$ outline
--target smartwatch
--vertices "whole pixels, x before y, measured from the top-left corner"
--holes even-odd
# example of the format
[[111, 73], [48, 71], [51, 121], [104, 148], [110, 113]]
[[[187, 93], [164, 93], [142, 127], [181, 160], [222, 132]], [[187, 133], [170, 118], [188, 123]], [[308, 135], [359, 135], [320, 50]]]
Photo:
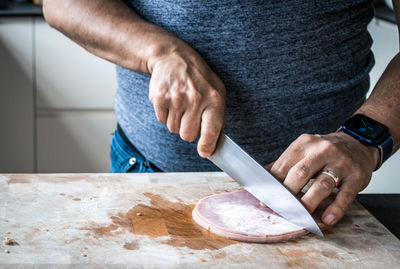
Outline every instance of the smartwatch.
[[393, 143], [393, 139], [386, 126], [366, 116], [361, 114], [356, 114], [342, 125], [340, 129], [344, 132], [352, 136], [358, 140], [362, 143], [366, 145], [376, 147], [379, 152], [380, 161], [378, 165], [375, 170], [376, 170], [390, 157], [392, 153]]

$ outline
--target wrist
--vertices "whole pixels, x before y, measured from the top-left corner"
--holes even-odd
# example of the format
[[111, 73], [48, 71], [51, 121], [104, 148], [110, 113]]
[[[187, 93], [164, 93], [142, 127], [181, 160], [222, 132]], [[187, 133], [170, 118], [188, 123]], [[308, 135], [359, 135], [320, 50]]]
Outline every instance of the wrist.
[[362, 153], [364, 153], [365, 159], [369, 165], [370, 169], [371, 167], [371, 172], [376, 170], [380, 167], [381, 163], [381, 155], [379, 149], [373, 146], [367, 145], [362, 143], [358, 140], [352, 136], [344, 132], [342, 132], [344, 131], [340, 129], [337, 131], [347, 139], [353, 143], [359, 148]]
[[355, 114], [343, 124], [341, 128], [343, 132], [353, 137], [357, 140], [362, 144], [371, 147], [377, 148], [379, 152], [379, 162], [374, 171], [378, 169], [382, 164], [386, 160], [391, 156], [393, 149], [393, 139], [390, 133], [388, 128], [383, 124], [363, 114]]
[[[367, 149], [369, 151], [368, 153], [371, 164], [372, 169], [374, 169], [371, 171], [375, 171], [379, 169], [382, 164], [382, 158], [380, 150], [377, 148], [372, 146], [364, 145]], [[362, 143], [361, 145], [363, 145]]]
[[162, 59], [171, 55], [178, 53], [180, 54], [187, 50], [189, 46], [182, 41], [177, 38], [173, 36], [168, 36], [160, 40], [155, 41], [149, 48], [147, 59], [147, 68], [149, 73], [152, 73], [156, 64]]

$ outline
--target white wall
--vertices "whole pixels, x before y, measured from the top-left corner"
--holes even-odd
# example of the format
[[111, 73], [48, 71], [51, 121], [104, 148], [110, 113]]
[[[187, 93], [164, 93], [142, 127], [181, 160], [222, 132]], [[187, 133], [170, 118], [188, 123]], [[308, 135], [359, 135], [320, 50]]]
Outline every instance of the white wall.
[[[371, 88], [372, 90], [381, 75], [390, 61], [399, 51], [399, 43], [397, 25], [380, 20], [373, 20], [368, 28], [373, 38], [374, 42], [372, 47], [375, 57], [376, 64], [370, 74], [371, 78]], [[379, 170], [374, 173], [370, 184], [362, 193], [400, 193], [400, 175], [399, 171], [400, 161], [400, 152], [397, 152], [397, 154], [393, 155]]]

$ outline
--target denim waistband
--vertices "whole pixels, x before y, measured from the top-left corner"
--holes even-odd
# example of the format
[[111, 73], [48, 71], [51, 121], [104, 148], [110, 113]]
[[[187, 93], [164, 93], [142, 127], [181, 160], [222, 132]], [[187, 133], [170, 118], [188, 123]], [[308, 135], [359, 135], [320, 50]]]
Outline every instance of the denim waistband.
[[[119, 156], [125, 159], [130, 159], [133, 155], [136, 157], [136, 161], [139, 163], [140, 167], [139, 172], [162, 172], [162, 170], [160, 169], [147, 159], [129, 140], [123, 131], [119, 124], [117, 124], [117, 129], [115, 133], [115, 136], [116, 142], [122, 151], [119, 151], [118, 154], [123, 155], [125, 156]], [[144, 166], [143, 170], [142, 166]]]

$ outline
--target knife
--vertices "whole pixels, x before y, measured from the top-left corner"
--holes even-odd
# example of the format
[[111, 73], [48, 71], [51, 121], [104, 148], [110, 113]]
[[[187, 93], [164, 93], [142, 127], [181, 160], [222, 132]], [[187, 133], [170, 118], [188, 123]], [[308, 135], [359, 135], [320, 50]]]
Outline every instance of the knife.
[[224, 133], [221, 133], [215, 151], [208, 159], [236, 181], [255, 197], [281, 216], [287, 220], [319, 236], [324, 236], [314, 219], [302, 204], [284, 185], [273, 176]]

